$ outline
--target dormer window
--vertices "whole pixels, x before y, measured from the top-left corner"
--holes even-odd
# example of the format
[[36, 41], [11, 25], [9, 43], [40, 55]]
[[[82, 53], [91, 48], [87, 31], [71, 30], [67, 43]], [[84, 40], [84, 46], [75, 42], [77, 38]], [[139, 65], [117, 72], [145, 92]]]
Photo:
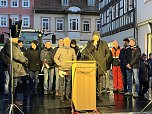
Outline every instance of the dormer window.
[[62, 2], [61, 1], [62, 5], [68, 5], [69, 0], [61, 0]]
[[88, 6], [94, 6], [95, 4], [95, 0], [87, 0], [88, 2]]

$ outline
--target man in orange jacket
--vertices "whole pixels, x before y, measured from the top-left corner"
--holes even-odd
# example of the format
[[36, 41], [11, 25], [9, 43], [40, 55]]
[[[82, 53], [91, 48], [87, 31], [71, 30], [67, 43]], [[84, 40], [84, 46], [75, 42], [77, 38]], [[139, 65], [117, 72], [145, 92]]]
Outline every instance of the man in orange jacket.
[[113, 56], [112, 68], [113, 80], [114, 92], [119, 91], [117, 92], [122, 92], [123, 88], [123, 80], [120, 66], [119, 57], [121, 48], [119, 46], [117, 41], [115, 41], [117, 40], [113, 41], [113, 45], [114, 47], [112, 49], [112, 58]]

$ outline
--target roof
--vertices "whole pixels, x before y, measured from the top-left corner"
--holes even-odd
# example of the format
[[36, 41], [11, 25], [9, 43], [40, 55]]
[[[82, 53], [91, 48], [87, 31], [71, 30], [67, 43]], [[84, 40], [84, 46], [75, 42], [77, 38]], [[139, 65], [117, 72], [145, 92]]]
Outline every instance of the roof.
[[69, 5], [63, 6], [61, 4], [61, 0], [35, 0], [34, 7], [35, 14], [36, 13], [64, 13], [62, 12], [68, 13], [69, 11], [68, 9], [71, 7], [77, 7], [81, 9], [81, 13], [94, 13], [99, 14], [99, 10], [98, 6], [99, 0], [95, 0], [95, 6], [88, 6], [87, 4], [87, 0], [69, 0]]

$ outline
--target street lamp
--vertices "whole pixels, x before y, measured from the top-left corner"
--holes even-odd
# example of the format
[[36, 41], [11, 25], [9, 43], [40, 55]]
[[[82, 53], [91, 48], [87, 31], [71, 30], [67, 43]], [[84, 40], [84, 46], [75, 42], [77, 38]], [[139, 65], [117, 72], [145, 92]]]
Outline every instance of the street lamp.
[[38, 40], [39, 44], [38, 42], [39, 46], [40, 51], [42, 47], [42, 38], [43, 34], [39, 29], [38, 32]]

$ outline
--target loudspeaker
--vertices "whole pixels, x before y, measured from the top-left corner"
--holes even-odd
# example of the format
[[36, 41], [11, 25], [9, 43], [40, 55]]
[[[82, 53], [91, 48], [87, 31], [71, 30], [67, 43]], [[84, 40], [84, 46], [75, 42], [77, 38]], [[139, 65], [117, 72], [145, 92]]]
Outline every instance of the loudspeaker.
[[56, 35], [53, 34], [52, 37], [52, 44], [56, 44]]
[[0, 43], [4, 43], [4, 34], [1, 34], [0, 37]]

